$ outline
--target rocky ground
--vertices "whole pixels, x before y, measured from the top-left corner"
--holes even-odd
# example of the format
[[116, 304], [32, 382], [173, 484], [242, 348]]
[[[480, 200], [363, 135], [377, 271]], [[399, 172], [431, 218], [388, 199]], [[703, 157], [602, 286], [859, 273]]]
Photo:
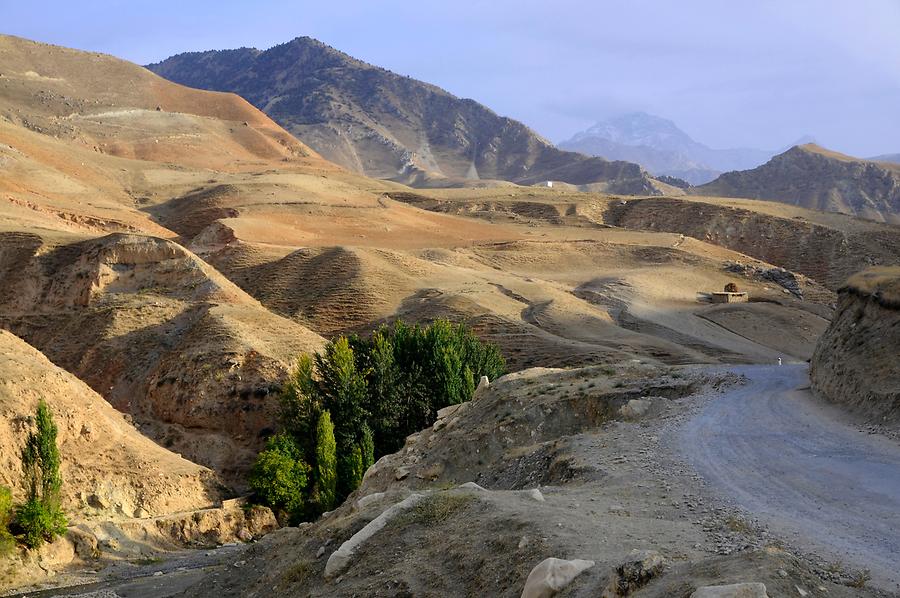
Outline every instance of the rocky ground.
[[[213, 568], [171, 569], [138, 582], [132, 578], [100, 588], [120, 596], [373, 596], [520, 595], [531, 570], [547, 557], [593, 561], [564, 591], [567, 596], [688, 596], [702, 586], [738, 583], [764, 583], [769, 596], [879, 596], [879, 590], [866, 588], [866, 573], [840, 562], [825, 563], [746, 512], [723, 498], [670, 443], [698, 411], [746, 383], [742, 375], [726, 371], [711, 373], [702, 368], [662, 368], [630, 363], [613, 368], [599, 367], [564, 370], [533, 369], [511, 375], [481, 391], [473, 403], [446, 412], [434, 427], [410, 438], [402, 452], [381, 459], [368, 474], [361, 489], [341, 507], [316, 522], [270, 534], [257, 543], [231, 549]], [[185, 581], [196, 574], [196, 585]]]

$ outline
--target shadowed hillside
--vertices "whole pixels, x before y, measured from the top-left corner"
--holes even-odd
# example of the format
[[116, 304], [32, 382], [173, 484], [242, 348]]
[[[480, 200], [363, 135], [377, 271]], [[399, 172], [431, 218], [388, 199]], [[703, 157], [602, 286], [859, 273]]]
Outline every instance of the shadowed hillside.
[[485, 180], [501, 180], [530, 185], [550, 179], [581, 185], [600, 183], [605, 191], [626, 194], [655, 194], [660, 186], [635, 164], [609, 161], [559, 150], [518, 121], [501, 117], [474, 100], [457, 98], [438, 87], [364, 63], [310, 38], [302, 37], [264, 51], [250, 48], [181, 54], [147, 67], [172, 81], [197, 87], [239, 93], [328, 159], [368, 176], [396, 180], [417, 185], [443, 185]]

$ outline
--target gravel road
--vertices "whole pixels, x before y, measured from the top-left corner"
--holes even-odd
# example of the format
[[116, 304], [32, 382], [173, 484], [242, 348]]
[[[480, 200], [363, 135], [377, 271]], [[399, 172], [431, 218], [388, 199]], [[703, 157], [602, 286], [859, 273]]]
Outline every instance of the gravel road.
[[794, 546], [807, 549], [849, 568], [870, 569], [873, 583], [892, 590], [900, 589], [900, 445], [891, 439], [862, 432], [832, 407], [821, 405], [809, 392], [806, 364], [778, 366], [753, 366], [730, 368], [750, 379], [748, 384], [734, 388], [708, 402], [682, 426], [677, 441], [686, 458], [717, 494], [749, 512]]

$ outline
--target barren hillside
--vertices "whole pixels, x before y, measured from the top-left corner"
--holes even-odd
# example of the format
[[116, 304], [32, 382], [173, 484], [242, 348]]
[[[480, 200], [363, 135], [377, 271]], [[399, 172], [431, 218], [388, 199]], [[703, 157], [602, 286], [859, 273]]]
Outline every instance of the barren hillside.
[[182, 85], [239, 93], [325, 157], [352, 170], [369, 176], [425, 186], [455, 184], [484, 180], [504, 180], [528, 185], [552, 179], [575, 184], [599, 184], [609, 192], [631, 194], [656, 194], [660, 186], [636, 164], [607, 160], [559, 150], [518, 121], [501, 117], [475, 101], [456, 97], [437, 87], [364, 63], [311, 38], [302, 37], [263, 51], [251, 48], [179, 54], [147, 68]]
[[830, 151], [813, 144], [794, 147], [753, 170], [725, 173], [712, 182], [693, 189], [696, 193], [705, 195], [772, 200], [808, 208], [854, 215], [879, 222], [900, 223], [900, 167], [892, 163], [861, 160]]
[[53, 245], [34, 235], [0, 234], [0, 271], [5, 279], [0, 304], [0, 323], [43, 350], [54, 362], [80, 377], [115, 407], [134, 416], [145, 432], [159, 443], [212, 468], [236, 484], [243, 485], [243, 475], [267, 430], [272, 429], [276, 406], [271, 396], [298, 353], [320, 347], [321, 338], [299, 325], [272, 314], [193, 255], [171, 241], [135, 235], [117, 235]]
[[183, 459], [152, 442], [87, 385], [52, 363], [38, 351], [7, 331], [0, 330], [0, 405], [3, 427], [0, 431], [0, 453], [2, 460], [0, 483], [12, 488], [17, 499], [22, 499], [20, 450], [39, 399], [46, 400], [58, 424], [64, 483], [64, 507], [71, 512], [78, 511], [81, 517], [108, 518], [145, 517], [214, 506], [224, 495], [212, 471]]

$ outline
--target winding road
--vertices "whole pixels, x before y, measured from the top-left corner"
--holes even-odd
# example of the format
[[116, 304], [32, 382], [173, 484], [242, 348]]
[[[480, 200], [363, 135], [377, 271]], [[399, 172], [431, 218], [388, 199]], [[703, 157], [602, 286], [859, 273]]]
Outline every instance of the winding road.
[[867, 434], [846, 423], [834, 410], [815, 401], [808, 389], [807, 366], [803, 365], [729, 367], [750, 381], [710, 400], [681, 427], [677, 442], [684, 456], [715, 492], [758, 517], [761, 522], [796, 547], [808, 547], [830, 561], [838, 561], [850, 569], [870, 569], [873, 583], [892, 590], [900, 589], [900, 444], [885, 437]]

